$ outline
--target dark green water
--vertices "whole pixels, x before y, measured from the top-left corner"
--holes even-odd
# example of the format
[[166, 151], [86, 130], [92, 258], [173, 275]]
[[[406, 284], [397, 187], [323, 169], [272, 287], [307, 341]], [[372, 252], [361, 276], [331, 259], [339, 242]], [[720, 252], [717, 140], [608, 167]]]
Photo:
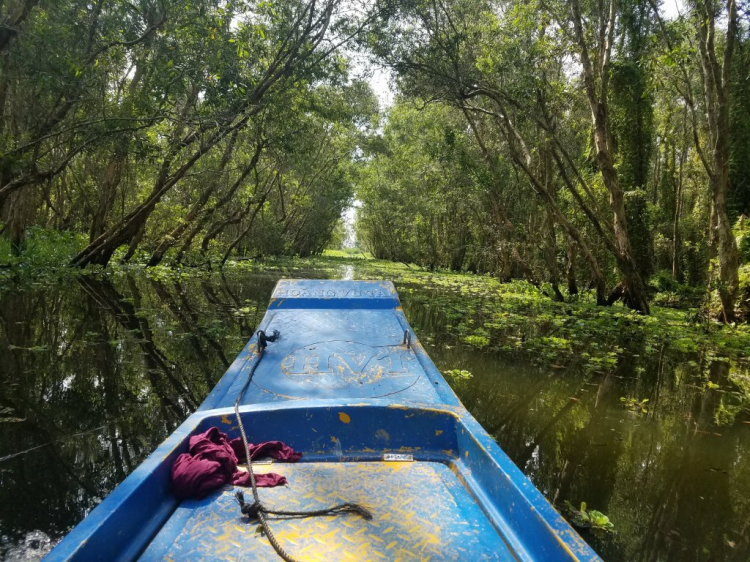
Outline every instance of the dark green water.
[[[139, 272], [0, 291], [0, 557], [10, 560], [36, 560], [89, 512], [199, 404], [247, 340], [262, 317], [276, 279], [283, 276], [329, 277], [332, 272], [290, 271], [282, 273], [237, 273], [201, 278], [151, 280]], [[534, 368], [522, 357], [483, 353], [463, 346], [445, 335], [441, 313], [425, 305], [425, 288], [400, 285], [399, 290], [407, 317], [440, 369], [466, 369], [474, 375], [453, 385], [463, 402], [521, 468], [560, 510], [568, 500], [608, 514], [618, 533], [606, 536], [584, 535], [607, 561], [696, 560], [750, 560], [750, 417], [736, 396], [725, 391], [732, 364], [707, 357], [678, 355], [662, 349], [648, 354], [639, 349], [630, 349], [615, 371], [600, 375]], [[620, 397], [648, 398], [647, 412], [626, 408]], [[344, 265], [336, 275], [366, 277], [366, 272]], [[708, 380], [719, 388], [706, 390]]]

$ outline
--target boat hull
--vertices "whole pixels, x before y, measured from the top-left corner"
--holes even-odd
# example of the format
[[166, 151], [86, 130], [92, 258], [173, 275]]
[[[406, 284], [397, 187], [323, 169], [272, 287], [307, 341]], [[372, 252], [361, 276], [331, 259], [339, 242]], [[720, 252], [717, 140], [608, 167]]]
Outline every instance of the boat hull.
[[[349, 516], [270, 521], [276, 536], [297, 560], [600, 560], [594, 552], [555, 510], [460, 403], [411, 332], [389, 283], [374, 308], [361, 308], [369, 303], [347, 301], [341, 309], [330, 308], [340, 302], [311, 297], [304, 303], [275, 298], [260, 328], [284, 327], [280, 343], [270, 344], [239, 413], [252, 442], [280, 439], [304, 455], [299, 464], [258, 465], [258, 471], [271, 470], [287, 477], [289, 486], [261, 491], [263, 502], [274, 509], [317, 509], [344, 501], [360, 502], [373, 512], [372, 522]], [[231, 403], [258, 358], [254, 337], [201, 407], [49, 554], [48, 560], [129, 560], [279, 559], [269, 544], [240, 513], [229, 485], [201, 500], [178, 501], [170, 492], [170, 467], [178, 455], [187, 452], [189, 436], [215, 427], [235, 438], [239, 433]], [[356, 316], [368, 319], [367, 329], [350, 330]], [[305, 282], [284, 282], [288, 287], [305, 289]], [[349, 286], [327, 281], [341, 294]]]

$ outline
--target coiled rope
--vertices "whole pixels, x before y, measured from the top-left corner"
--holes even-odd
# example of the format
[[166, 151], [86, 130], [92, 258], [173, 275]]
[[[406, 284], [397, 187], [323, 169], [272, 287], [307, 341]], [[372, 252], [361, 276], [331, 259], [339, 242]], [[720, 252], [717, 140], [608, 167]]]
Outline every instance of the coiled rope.
[[281, 334], [275, 329], [270, 337], [262, 330], [258, 330], [256, 334], [258, 339], [256, 359], [241, 390], [235, 402], [234, 409], [237, 422], [241, 435], [246, 455], [246, 465], [250, 478], [253, 500], [253, 504], [245, 503], [243, 491], [236, 492], [235, 496], [243, 514], [251, 518], [257, 517], [263, 531], [277, 554], [286, 562], [297, 562], [292, 556], [288, 554], [278, 542], [271, 530], [266, 517], [267, 513], [287, 518], [338, 515], [344, 513], [354, 513], [360, 515], [366, 520], [372, 520], [372, 514], [364, 507], [355, 503], [344, 503], [330, 508], [306, 511], [293, 511], [271, 510], [266, 508], [261, 501], [259, 496], [246, 433], [240, 414], [239, 407], [243, 397], [253, 378], [256, 370], [261, 361], [268, 343], [277, 341]]

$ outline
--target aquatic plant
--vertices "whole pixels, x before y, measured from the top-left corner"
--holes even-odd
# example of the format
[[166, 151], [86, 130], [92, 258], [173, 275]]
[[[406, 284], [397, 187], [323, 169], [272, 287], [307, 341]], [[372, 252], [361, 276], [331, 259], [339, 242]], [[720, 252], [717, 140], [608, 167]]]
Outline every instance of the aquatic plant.
[[568, 501], [565, 502], [568, 510], [569, 520], [573, 525], [579, 528], [592, 530], [597, 532], [610, 533], [614, 532], [615, 527], [607, 515], [597, 510], [588, 510], [586, 502], [582, 502], [579, 509], [575, 509], [573, 505]]
[[649, 401], [649, 399], [645, 399], [639, 400], [635, 398], [629, 397], [620, 397], [620, 401], [631, 411], [645, 414], [649, 412], [646, 405]]

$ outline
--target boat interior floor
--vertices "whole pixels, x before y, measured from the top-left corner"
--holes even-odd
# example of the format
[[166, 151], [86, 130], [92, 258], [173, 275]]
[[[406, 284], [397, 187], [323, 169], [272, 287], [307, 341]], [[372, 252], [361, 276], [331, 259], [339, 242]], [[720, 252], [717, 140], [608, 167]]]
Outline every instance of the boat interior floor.
[[[272, 471], [287, 476], [288, 485], [258, 490], [267, 509], [296, 510], [321, 509], [345, 502], [356, 502], [368, 508], [374, 517], [370, 522], [355, 514], [300, 518], [269, 517], [271, 529], [284, 549], [298, 561], [432, 560], [516, 560], [462, 481], [449, 465], [438, 462], [304, 462], [293, 464], [278, 463], [254, 466], [256, 473]], [[234, 496], [235, 487], [226, 486], [201, 500], [186, 500], [181, 503], [141, 556], [140, 560], [280, 560], [261, 531], [258, 522], [242, 515]], [[251, 489], [244, 489], [246, 498], [252, 498]]]

